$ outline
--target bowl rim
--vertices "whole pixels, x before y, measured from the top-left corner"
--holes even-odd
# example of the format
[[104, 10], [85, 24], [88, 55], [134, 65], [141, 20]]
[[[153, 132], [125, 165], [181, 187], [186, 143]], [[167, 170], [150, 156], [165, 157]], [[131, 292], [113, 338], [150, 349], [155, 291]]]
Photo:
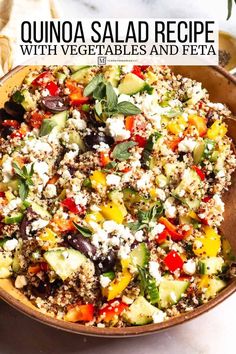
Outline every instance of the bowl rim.
[[[164, 322], [139, 326], [117, 328], [113, 327], [107, 327], [103, 328], [86, 326], [81, 324], [68, 322], [54, 318], [35, 309], [23, 303], [12, 296], [0, 286], [0, 298], [11, 306], [29, 317], [42, 323], [58, 329], [73, 333], [91, 336], [102, 337], [109, 337], [113, 338], [118, 337], [129, 337], [153, 334], [186, 322], [195, 318], [207, 312], [222, 302], [236, 291], [236, 278], [228, 284], [226, 288], [221, 291], [215, 298], [191, 311], [172, 318]], [[216, 71], [223, 75], [236, 86], [236, 78], [224, 69], [218, 66], [210, 66]], [[17, 66], [3, 77], [0, 80], [0, 85], [2, 85], [11, 77], [16, 73], [24, 68], [24, 66]]]

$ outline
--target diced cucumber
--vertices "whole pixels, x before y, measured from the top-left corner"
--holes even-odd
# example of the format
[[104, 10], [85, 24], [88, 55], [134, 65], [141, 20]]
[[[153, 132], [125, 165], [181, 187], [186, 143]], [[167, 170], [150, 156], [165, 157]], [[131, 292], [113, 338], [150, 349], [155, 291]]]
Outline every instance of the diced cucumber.
[[26, 111], [31, 111], [35, 109], [36, 109], [37, 104], [36, 102], [29, 91], [26, 89], [25, 89], [21, 91], [21, 93], [24, 97], [24, 99], [21, 103], [21, 104]]
[[31, 202], [31, 206], [33, 211], [38, 214], [38, 215], [44, 219], [44, 218], [49, 219], [47, 218], [51, 218], [51, 214], [44, 208], [38, 204], [34, 202]]
[[126, 188], [122, 191], [123, 193], [123, 198], [125, 207], [130, 211], [132, 211], [135, 209], [140, 210], [138, 209], [145, 210], [146, 210], [153, 205], [149, 204], [149, 202], [151, 202], [149, 198], [145, 198], [142, 196], [135, 190], [131, 188]]
[[205, 293], [205, 297], [208, 299], [216, 296], [216, 294], [220, 291], [225, 287], [226, 287], [227, 283], [224, 281], [220, 279], [215, 277], [216, 278], [213, 278], [209, 279], [208, 284], [208, 286]]
[[139, 296], [123, 314], [123, 316], [124, 320], [130, 324], [135, 325], [142, 325], [147, 324], [153, 322], [153, 317], [154, 315], [159, 313], [163, 315], [163, 312], [154, 306], [149, 303], [143, 296]]
[[201, 201], [197, 199], [183, 198], [182, 197], [182, 201], [189, 206], [190, 209], [194, 211], [198, 210]]
[[59, 130], [63, 129], [65, 127], [67, 119], [68, 119], [68, 111], [64, 111], [59, 113], [58, 113], [54, 115], [49, 119], [53, 120], [56, 124], [56, 125], [55, 129], [56, 128]]
[[17, 213], [15, 213], [10, 216], [6, 216], [3, 220], [3, 223], [8, 224], [16, 224], [20, 223], [23, 218], [23, 214], [19, 212]]
[[111, 83], [113, 87], [117, 87], [120, 79], [120, 66], [107, 66], [105, 67], [104, 76], [105, 80]]
[[11, 275], [11, 270], [12, 258], [9, 253], [5, 252], [0, 252], [0, 279], [7, 278]]
[[200, 163], [204, 155], [205, 147], [205, 142], [203, 141], [201, 142], [199, 142], [195, 147], [193, 153], [193, 159], [195, 164], [196, 164]]
[[200, 274], [204, 274], [211, 275], [216, 274], [222, 271], [222, 268], [224, 264], [224, 262], [223, 258], [219, 257], [208, 257], [210, 258], [201, 259], [198, 264], [198, 267]]
[[131, 262], [134, 267], [144, 267], [148, 264], [149, 258], [149, 251], [145, 243], [141, 243], [133, 249], [130, 254], [130, 256]]
[[160, 284], [159, 289], [159, 307], [163, 308], [167, 308], [172, 305], [178, 302], [187, 289], [190, 283], [188, 281], [178, 280], [173, 280], [163, 279]]
[[86, 85], [92, 80], [96, 73], [95, 74], [94, 68], [90, 67], [86, 67], [77, 71], [71, 75], [71, 80], [73, 80], [81, 84]]
[[166, 186], [168, 184], [168, 180], [166, 176], [163, 174], [159, 174], [161, 175], [156, 176], [155, 182], [156, 181], [158, 187], [162, 188]]
[[118, 87], [119, 93], [122, 94], [132, 95], [137, 93], [143, 90], [145, 86], [146, 82], [137, 76], [131, 73], [129, 73], [125, 75]]
[[82, 264], [89, 261], [83, 254], [78, 251], [73, 249], [61, 248], [56, 248], [58, 249], [53, 249], [48, 251], [44, 253], [44, 258], [55, 272], [63, 281], [69, 277], [75, 272], [78, 271]]
[[12, 265], [12, 269], [14, 273], [18, 273], [21, 268], [20, 263], [21, 249], [22, 245], [22, 241], [20, 241], [19, 240], [18, 245], [15, 251], [13, 260]]
[[175, 177], [176, 171], [176, 166], [177, 168], [176, 164], [172, 163], [166, 163], [164, 166], [165, 176], [166, 174], [167, 179], [171, 179], [174, 175]]
[[83, 140], [78, 132], [74, 131], [71, 131], [69, 134], [69, 144], [77, 144], [82, 152], [86, 151], [85, 150], [85, 146]]
[[159, 300], [159, 292], [156, 284], [156, 280], [152, 277], [151, 276], [148, 280], [147, 291], [147, 298], [150, 302], [152, 304], [157, 304]]
[[86, 66], [80, 65], [70, 65], [68, 66], [69, 68], [72, 72], [73, 73], [74, 73], [82, 69], [90, 67], [87, 65], [88, 66], [84, 65]]
[[65, 80], [66, 78], [66, 74], [65, 74], [61, 72], [57, 71], [55, 75], [61, 85]]

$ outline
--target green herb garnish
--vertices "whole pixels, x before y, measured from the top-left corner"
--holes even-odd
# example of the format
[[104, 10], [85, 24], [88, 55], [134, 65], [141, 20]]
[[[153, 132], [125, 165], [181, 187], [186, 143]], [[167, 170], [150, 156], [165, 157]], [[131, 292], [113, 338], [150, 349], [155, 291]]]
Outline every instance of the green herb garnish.
[[25, 165], [22, 169], [14, 162], [13, 165], [14, 171], [17, 176], [18, 176], [19, 180], [19, 193], [20, 197], [23, 201], [27, 198], [29, 191], [29, 186], [31, 186], [33, 185], [32, 176], [34, 172], [34, 165], [32, 164], [29, 170]]
[[116, 145], [112, 153], [113, 157], [114, 158], [120, 161], [123, 161], [128, 159], [131, 155], [131, 154], [128, 150], [134, 146], [136, 145], [136, 143], [132, 141], [126, 141], [128, 142], [123, 142], [119, 144]]
[[56, 125], [57, 125], [56, 122], [51, 119], [44, 119], [40, 128], [39, 132], [39, 136], [41, 137], [49, 134]]
[[76, 228], [84, 237], [89, 238], [90, 238], [92, 234], [91, 230], [87, 229], [89, 228], [81, 227], [83, 226], [76, 224], [78, 223], [73, 222], [73, 223]]

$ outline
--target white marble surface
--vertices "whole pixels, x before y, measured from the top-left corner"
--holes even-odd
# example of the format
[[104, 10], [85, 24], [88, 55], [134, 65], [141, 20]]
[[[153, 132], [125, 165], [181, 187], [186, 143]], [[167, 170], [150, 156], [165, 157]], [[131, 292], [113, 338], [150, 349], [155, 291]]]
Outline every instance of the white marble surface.
[[[32, 320], [17, 312], [4, 303], [0, 301], [0, 354], [73, 354], [78, 353], [83, 354], [124, 354], [128, 353], [143, 354], [223, 354], [230, 354], [235, 352], [234, 344], [235, 326], [236, 293], [222, 304], [208, 313], [188, 323], [155, 335], [137, 338], [117, 339], [103, 339], [80, 336], [66, 333], [47, 327]], [[226, 0], [109, 0], [58, 0], [61, 4], [63, 17], [137, 17], [199, 17], [214, 16], [218, 19], [221, 29], [227, 30], [236, 33], [235, 19], [236, 13], [236, 5], [233, 12], [233, 16], [230, 21], [226, 22]]]

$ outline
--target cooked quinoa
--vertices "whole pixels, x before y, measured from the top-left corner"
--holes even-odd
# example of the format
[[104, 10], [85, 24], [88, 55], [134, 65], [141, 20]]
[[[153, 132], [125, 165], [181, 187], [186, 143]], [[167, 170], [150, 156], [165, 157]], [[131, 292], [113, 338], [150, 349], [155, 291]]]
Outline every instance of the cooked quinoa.
[[23, 292], [41, 311], [67, 321], [83, 323], [90, 326], [106, 327], [115, 326], [119, 327], [161, 322], [189, 311], [208, 301], [227, 285], [233, 275], [233, 257], [229, 243], [220, 234], [219, 227], [223, 220], [224, 205], [221, 194], [229, 188], [236, 161], [224, 119], [232, 115], [224, 104], [210, 102], [207, 91], [198, 82], [175, 74], [166, 66], [108, 66], [104, 67], [52, 66], [29, 72], [21, 87], [14, 91], [0, 112], [1, 123], [0, 172], [0, 278], [10, 278], [17, 289]]

